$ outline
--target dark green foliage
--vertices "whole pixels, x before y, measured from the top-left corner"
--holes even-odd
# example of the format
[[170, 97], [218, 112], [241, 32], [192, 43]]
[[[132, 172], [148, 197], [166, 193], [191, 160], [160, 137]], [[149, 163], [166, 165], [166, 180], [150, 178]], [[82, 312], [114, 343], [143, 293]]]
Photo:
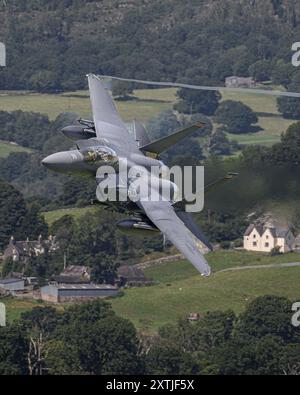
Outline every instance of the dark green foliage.
[[271, 77], [272, 71], [272, 64], [270, 61], [266, 60], [259, 60], [253, 64], [249, 67], [249, 74], [253, 77], [255, 81], [260, 82], [269, 81]]
[[196, 361], [187, 353], [185, 353], [179, 348], [174, 345], [172, 346], [165, 344], [160, 344], [153, 347], [145, 359], [146, 366], [146, 370], [147, 374], [154, 375], [186, 375], [197, 374], [199, 368]]
[[251, 108], [241, 102], [232, 101], [231, 99], [226, 101], [222, 102], [217, 111], [215, 117], [216, 121], [224, 126], [226, 132], [232, 133], [234, 134], [249, 133], [249, 131], [253, 130], [253, 124], [257, 123], [258, 119], [254, 112], [251, 109]]
[[76, 177], [69, 177], [62, 187], [62, 194], [58, 197], [57, 202], [60, 206], [73, 206], [84, 207], [88, 205], [92, 200], [96, 199], [96, 182], [92, 179], [83, 179]]
[[246, 311], [242, 314], [241, 314], [237, 328], [239, 335], [249, 337], [261, 338], [268, 335], [281, 338], [284, 342], [292, 342], [300, 340], [299, 333], [296, 328], [291, 325], [291, 302], [284, 298], [269, 296], [265, 296], [256, 299], [256, 300], [249, 304]]
[[112, 95], [117, 99], [127, 100], [130, 99], [129, 95], [133, 93], [133, 87], [131, 83], [120, 81], [113, 81], [112, 91]]
[[300, 121], [291, 125], [283, 135], [282, 133], [281, 142], [276, 144], [269, 148], [257, 146], [249, 147], [243, 150], [243, 159], [248, 166], [255, 167], [270, 165], [272, 166], [276, 166], [277, 170], [285, 167], [297, 170], [300, 162]]
[[143, 372], [143, 365], [138, 355], [138, 342], [135, 329], [130, 322], [116, 316], [107, 303], [100, 301], [95, 301], [67, 308], [64, 313], [59, 313], [51, 307], [35, 308], [29, 313], [23, 314], [21, 321], [24, 329], [35, 339], [42, 337], [43, 341], [43, 366], [51, 374], [135, 374]]
[[290, 51], [291, 43], [296, 41], [300, 16], [296, 3], [285, 5], [282, 1], [267, 0], [261, 3], [246, 2], [243, 6], [230, 0], [208, 2], [208, 0], [197, 2], [193, 0], [183, 3], [179, 1], [167, 0], [163, 2], [145, 2], [141, 7], [139, 0], [120, 8], [112, 1], [96, 7], [94, 1], [28, 1], [24, 5], [15, 1], [3, 2], [0, 6], [1, 19], [6, 22], [0, 25], [1, 40], [6, 43], [9, 50], [8, 66], [0, 72], [0, 84], [3, 89], [34, 89], [51, 92], [62, 89], [71, 90], [86, 88], [86, 82], [83, 77], [88, 72], [93, 72], [156, 80], [185, 80], [192, 83], [196, 80], [203, 84], [207, 80], [214, 85], [223, 84], [226, 76], [235, 75], [247, 76], [249, 72], [260, 80], [269, 76], [267, 64], [272, 62], [272, 79], [274, 83], [287, 83], [285, 69], [290, 62]]
[[222, 312], [217, 311], [203, 314], [197, 322], [190, 322], [184, 318], [175, 323], [161, 328], [156, 336], [144, 333], [138, 334], [130, 322], [117, 316], [107, 302], [95, 301], [74, 305], [58, 311], [52, 307], [36, 307], [30, 312], [22, 314], [21, 319], [12, 327], [0, 328], [0, 374], [28, 374], [29, 368], [27, 358], [30, 340], [36, 342], [41, 352], [41, 359], [31, 350], [30, 357], [34, 375], [41, 371], [51, 375], [76, 374], [100, 375], [107, 374], [133, 375], [138, 374], [174, 375], [187, 374], [256, 375], [270, 375], [295, 374], [299, 373], [299, 360], [300, 340], [299, 331], [291, 325], [291, 310], [292, 302], [287, 299], [273, 296], [264, 296], [250, 302], [245, 311], [237, 318], [232, 311]]
[[[278, 111], [282, 114], [284, 118], [296, 120], [300, 120], [300, 109], [299, 98], [293, 98], [281, 97], [277, 99], [277, 105]], [[295, 91], [297, 90], [293, 90], [291, 91]]]
[[6, 246], [11, 236], [15, 236], [17, 238], [23, 235], [24, 238], [24, 230], [23, 226], [24, 220], [28, 213], [26, 208], [26, 204], [21, 193], [14, 188], [6, 182], [0, 180], [0, 220], [1, 224], [0, 231], [0, 249]]
[[215, 155], [221, 155], [226, 156], [231, 155], [236, 151], [239, 149], [239, 145], [237, 142], [233, 141], [229, 141], [225, 133], [222, 129], [223, 128], [218, 128], [215, 133], [213, 133], [209, 142], [209, 146], [208, 148], [210, 153], [212, 153]]
[[181, 113], [188, 114], [194, 114], [201, 113], [205, 115], [210, 116], [214, 115], [218, 107], [221, 96], [219, 92], [209, 91], [200, 91], [196, 90], [180, 89], [178, 92], [178, 96], [181, 100], [174, 107], [174, 109]]
[[1, 126], [0, 133], [0, 140], [12, 141], [22, 146], [38, 150], [42, 149], [43, 145], [51, 135], [51, 124], [47, 116], [35, 113], [16, 111], [9, 113], [1, 111], [0, 114], [0, 122]]
[[48, 232], [48, 227], [44, 219], [40, 214], [40, 207], [37, 205], [33, 203], [34, 204], [28, 204], [27, 207], [27, 214], [24, 219], [22, 223], [23, 232], [29, 235], [32, 239], [37, 240], [40, 235], [44, 237], [44, 238], [47, 236]]
[[28, 374], [27, 360], [28, 344], [28, 340], [25, 333], [21, 328], [20, 325], [14, 325], [16, 324], [5, 327], [0, 327], [0, 375], [24, 375]]

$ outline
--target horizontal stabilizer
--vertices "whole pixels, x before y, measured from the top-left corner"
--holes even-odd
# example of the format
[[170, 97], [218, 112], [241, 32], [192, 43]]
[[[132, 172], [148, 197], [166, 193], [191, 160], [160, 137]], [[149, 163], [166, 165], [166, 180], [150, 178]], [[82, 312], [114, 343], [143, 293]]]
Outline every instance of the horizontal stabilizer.
[[[205, 185], [204, 189], [204, 192], [205, 196], [212, 191], [219, 188], [222, 185], [233, 179], [239, 175], [239, 173], [228, 172], [226, 175], [219, 179], [209, 184]], [[185, 206], [188, 205], [194, 204], [196, 203], [196, 199], [199, 194], [196, 196], [187, 198], [180, 201], [176, 202], [173, 206], [175, 209], [184, 211], [185, 210]], [[198, 193], [202, 194], [203, 190], [202, 190]]]
[[166, 137], [157, 140], [149, 144], [140, 147], [140, 151], [147, 152], [155, 154], [159, 154], [163, 152], [177, 144], [178, 142], [200, 129], [205, 128], [206, 124], [199, 122], [187, 128], [182, 129]]

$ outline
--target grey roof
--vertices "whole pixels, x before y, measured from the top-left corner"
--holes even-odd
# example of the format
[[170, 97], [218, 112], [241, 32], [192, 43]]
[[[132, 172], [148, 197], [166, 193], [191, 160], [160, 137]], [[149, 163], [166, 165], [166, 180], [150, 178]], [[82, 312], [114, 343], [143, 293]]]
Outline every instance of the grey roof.
[[12, 279], [4, 279], [0, 280], [0, 284], [9, 284], [19, 282], [24, 282], [24, 280], [22, 279], [10, 278]]
[[250, 224], [246, 230], [244, 234], [244, 236], [249, 236], [252, 231], [254, 228], [255, 227], [254, 224]]
[[58, 289], [71, 290], [117, 290], [118, 288], [114, 286], [107, 284], [49, 284], [49, 285]]
[[67, 283], [76, 284], [89, 283], [90, 280], [86, 278], [73, 276], [61, 275], [57, 275], [59, 276], [54, 276], [53, 279], [55, 282], [60, 283], [66, 284]]
[[79, 277], [85, 274], [86, 273], [90, 274], [91, 273], [91, 269], [89, 267], [83, 266], [78, 266], [72, 265], [68, 267], [61, 273], [62, 276], [66, 275], [67, 276], [77, 276]]
[[145, 279], [145, 276], [143, 271], [135, 266], [122, 266], [120, 267], [119, 267], [117, 272], [119, 277], [139, 279]]
[[286, 236], [290, 229], [285, 227], [279, 227], [267, 226], [250, 224], [246, 230], [244, 234], [244, 236], [249, 236], [254, 229], [258, 232], [260, 236], [262, 236], [264, 232], [268, 229], [271, 233], [274, 238], [277, 237], [283, 238]]
[[277, 237], [285, 237], [289, 231], [289, 229], [287, 228], [276, 228], [276, 231]]

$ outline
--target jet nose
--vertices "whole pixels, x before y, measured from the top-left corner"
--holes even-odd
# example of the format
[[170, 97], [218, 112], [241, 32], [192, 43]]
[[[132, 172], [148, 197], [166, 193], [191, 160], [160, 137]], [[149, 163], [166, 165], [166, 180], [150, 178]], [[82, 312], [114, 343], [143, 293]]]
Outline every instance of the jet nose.
[[42, 160], [42, 165], [49, 169], [54, 171], [63, 172], [67, 171], [75, 165], [80, 159], [77, 155], [79, 155], [77, 152], [75, 153], [71, 151], [67, 151], [69, 152], [62, 152], [53, 154], [49, 156]]
[[47, 157], [42, 160], [42, 165], [46, 167], [47, 168], [55, 170], [57, 166], [59, 166], [64, 163], [63, 162], [62, 158], [60, 153], [55, 153], [57, 154], [53, 154]]

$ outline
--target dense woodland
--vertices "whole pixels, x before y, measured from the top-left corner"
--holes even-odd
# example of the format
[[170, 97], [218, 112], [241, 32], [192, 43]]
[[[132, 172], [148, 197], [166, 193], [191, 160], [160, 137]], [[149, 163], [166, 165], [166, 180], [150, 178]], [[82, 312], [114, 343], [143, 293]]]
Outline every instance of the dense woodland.
[[119, 317], [113, 312], [109, 304], [102, 302], [92, 302], [67, 308], [63, 311], [58, 311], [51, 307], [36, 307], [31, 312], [23, 313], [21, 319], [6, 328], [0, 328], [0, 374], [60, 375], [143, 374], [175, 375], [179, 374], [216, 375], [294, 375], [300, 373], [299, 358], [300, 344], [299, 331], [291, 325], [291, 301], [284, 298], [265, 296], [252, 301], [243, 313], [237, 316], [232, 311], [222, 312], [217, 311], [204, 314], [198, 322], [192, 323], [183, 318], [176, 323], [160, 328], [158, 334], [151, 334], [137, 331], [129, 321]]
[[297, 83], [299, 72], [287, 73], [291, 60], [291, 44], [299, 39], [300, 6], [296, 0], [270, 0], [264, 1], [240, 0], [194, 1], [167, 0], [159, 3], [147, 0], [99, 1], [94, 0], [76, 1], [56, 1], [32, 0], [25, 3], [16, 1], [0, 2], [0, 39], [7, 44], [8, 54], [8, 67], [0, 72], [0, 86], [4, 89], [34, 89], [42, 91], [72, 90], [85, 87], [84, 75], [89, 72], [117, 75], [132, 78], [149, 78], [153, 80], [181, 80], [197, 83], [223, 84], [225, 76], [233, 75], [254, 76], [257, 80], [266, 79], [288, 84]]

